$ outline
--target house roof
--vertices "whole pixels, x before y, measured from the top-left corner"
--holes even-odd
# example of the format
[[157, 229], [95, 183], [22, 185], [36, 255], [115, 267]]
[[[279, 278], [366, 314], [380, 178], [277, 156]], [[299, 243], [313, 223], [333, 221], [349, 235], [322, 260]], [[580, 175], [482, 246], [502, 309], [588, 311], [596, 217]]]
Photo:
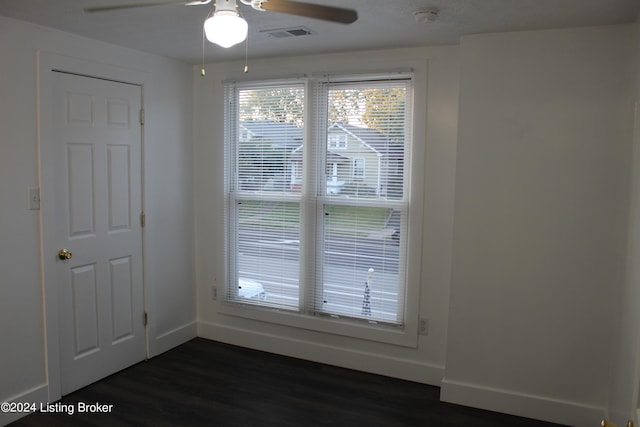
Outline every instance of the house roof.
[[242, 121], [239, 126], [251, 132], [253, 138], [259, 138], [264, 140], [271, 141], [273, 146], [285, 146], [293, 148], [300, 146], [303, 142], [304, 130], [290, 123], [270, 121]]
[[376, 130], [371, 128], [355, 126], [350, 124], [335, 123], [329, 128], [329, 132], [338, 128], [350, 134], [361, 141], [379, 154], [389, 154], [393, 151], [397, 151], [402, 148], [393, 144], [389, 138]]
[[[270, 121], [241, 121], [240, 126], [250, 132], [253, 138], [257, 138], [266, 141], [270, 141], [272, 146], [277, 146], [285, 148], [289, 148], [295, 151], [300, 149], [303, 145], [304, 129], [296, 126], [290, 123]], [[398, 153], [402, 151], [401, 145], [393, 144], [389, 138], [376, 130], [371, 128], [361, 127], [348, 124], [336, 123], [329, 127], [329, 132], [338, 130], [346, 133], [359, 140], [366, 146], [378, 154], [389, 155], [393, 152]]]

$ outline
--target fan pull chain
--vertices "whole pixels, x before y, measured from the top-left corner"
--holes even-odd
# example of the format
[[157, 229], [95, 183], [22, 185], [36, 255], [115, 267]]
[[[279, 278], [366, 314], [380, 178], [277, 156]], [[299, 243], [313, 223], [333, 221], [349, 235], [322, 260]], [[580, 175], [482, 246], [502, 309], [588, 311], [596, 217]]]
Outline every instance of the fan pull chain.
[[[249, 70], [248, 63], [248, 56], [249, 36], [249, 32], [247, 32], [247, 34], [245, 42], [245, 63], [243, 68], [243, 72], [246, 74]], [[238, 9], [238, 11], [239, 15], [244, 19], [242, 15]], [[242, 2], [245, 4], [247, 3]]]
[[204, 28], [203, 26], [202, 35], [202, 64], [200, 73], [202, 77], [205, 77], [206, 73], [205, 66], [204, 67], [205, 55], [205, 35]]
[[244, 73], [248, 73], [249, 69], [248, 66], [248, 51], [249, 37], [248, 34], [246, 39], [245, 46], [245, 64], [243, 70]]
[[[203, 23], [202, 32], [202, 60], [201, 69], [200, 73], [202, 77], [205, 77], [206, 73], [204, 62], [205, 62], [205, 32], [204, 25]], [[206, 17], [204, 23], [211, 16], [214, 11], [212, 7]]]

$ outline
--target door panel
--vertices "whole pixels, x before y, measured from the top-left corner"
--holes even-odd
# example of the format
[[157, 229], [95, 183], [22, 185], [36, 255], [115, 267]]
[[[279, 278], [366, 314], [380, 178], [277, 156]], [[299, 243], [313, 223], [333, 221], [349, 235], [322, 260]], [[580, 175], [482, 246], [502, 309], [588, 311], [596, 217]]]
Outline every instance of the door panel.
[[144, 359], [145, 355], [145, 341], [143, 320], [142, 257], [142, 231], [137, 219], [141, 211], [141, 128], [137, 118], [141, 107], [141, 90], [139, 86], [63, 73], [53, 72], [54, 91], [53, 98], [54, 159], [44, 159], [54, 162], [55, 188], [54, 193], [55, 241], [74, 255], [69, 259], [56, 259], [59, 312], [61, 388], [64, 395]]
[[131, 210], [130, 203], [131, 177], [129, 176], [130, 164], [130, 147], [125, 145], [108, 145], [108, 179], [109, 183], [108, 192], [109, 216], [109, 231], [127, 230], [131, 230]]
[[71, 277], [71, 297], [73, 301], [84, 303], [72, 303], [73, 311], [73, 334], [75, 354], [74, 358], [80, 358], [95, 351], [99, 347], [98, 324], [97, 289], [96, 278], [96, 271], [95, 264], [85, 266], [81, 266], [70, 269]]
[[66, 145], [68, 161], [68, 176], [66, 181], [68, 185], [69, 215], [69, 238], [80, 238], [84, 236], [94, 236], [94, 190], [93, 179], [94, 175], [93, 161], [93, 146], [90, 144], [83, 144], [71, 143]]
[[132, 297], [134, 289], [132, 281], [132, 265], [130, 255], [122, 258], [111, 260], [109, 261], [112, 308], [112, 342], [114, 343], [129, 339], [135, 338], [134, 323], [135, 312]]

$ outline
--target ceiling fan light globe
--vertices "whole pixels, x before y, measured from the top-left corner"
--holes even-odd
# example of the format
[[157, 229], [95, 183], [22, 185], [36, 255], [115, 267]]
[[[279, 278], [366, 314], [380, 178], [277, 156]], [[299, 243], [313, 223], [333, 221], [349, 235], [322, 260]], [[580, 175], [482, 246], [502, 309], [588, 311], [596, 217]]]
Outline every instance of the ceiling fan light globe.
[[204, 29], [206, 37], [209, 41], [224, 48], [228, 48], [242, 42], [247, 38], [248, 26], [247, 22], [234, 11], [230, 11], [222, 10], [217, 12], [211, 17], [206, 20], [204, 24]]

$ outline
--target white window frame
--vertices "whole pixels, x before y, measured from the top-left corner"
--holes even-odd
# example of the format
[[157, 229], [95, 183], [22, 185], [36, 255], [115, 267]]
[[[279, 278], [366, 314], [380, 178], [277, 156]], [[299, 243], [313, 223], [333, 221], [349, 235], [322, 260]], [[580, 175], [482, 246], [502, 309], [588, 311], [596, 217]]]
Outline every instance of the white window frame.
[[[220, 314], [307, 330], [351, 337], [390, 344], [415, 348], [418, 341], [418, 324], [420, 288], [421, 284], [423, 200], [424, 171], [421, 166], [424, 161], [426, 132], [425, 125], [427, 86], [427, 61], [407, 61], [414, 75], [411, 99], [413, 115], [409, 131], [413, 140], [411, 151], [405, 153], [407, 176], [407, 185], [409, 209], [407, 241], [406, 245], [405, 292], [404, 323], [402, 329], [380, 325], [375, 322], [354, 322], [349, 319], [313, 315], [313, 313], [281, 311], [234, 303], [230, 304], [221, 301], [217, 308]], [[301, 256], [315, 256], [316, 248], [314, 243], [315, 233], [312, 227], [302, 225], [306, 246], [301, 247]], [[308, 211], [317, 209], [316, 201], [303, 195], [301, 206], [303, 218]], [[316, 80], [315, 78], [306, 80], [306, 92], [309, 106], [314, 102], [311, 98]], [[358, 74], [349, 76], [345, 73], [345, 79], [367, 77], [374, 79], [376, 75], [389, 75], [385, 70], [378, 74]], [[306, 127], [305, 141], [311, 140], [319, 130]], [[304, 153], [306, 161], [311, 161], [312, 149], [305, 149]], [[225, 229], [229, 230], [230, 225], [228, 215], [225, 219]], [[255, 73], [251, 80], [256, 81], [261, 80], [259, 73]], [[301, 293], [300, 300], [309, 299], [311, 295]], [[225, 183], [225, 193], [229, 199], [228, 183]], [[268, 73], [261, 77], [272, 77], [274, 72]], [[312, 114], [311, 108], [307, 108], [307, 114]], [[331, 74], [332, 79], [341, 73]], [[225, 280], [229, 281], [227, 270]], [[306, 168], [308, 173], [312, 168]], [[228, 80], [233, 80], [231, 75]]]
[[342, 133], [330, 133], [328, 136], [328, 145], [330, 150], [346, 150], [348, 147], [348, 138], [346, 134]]

